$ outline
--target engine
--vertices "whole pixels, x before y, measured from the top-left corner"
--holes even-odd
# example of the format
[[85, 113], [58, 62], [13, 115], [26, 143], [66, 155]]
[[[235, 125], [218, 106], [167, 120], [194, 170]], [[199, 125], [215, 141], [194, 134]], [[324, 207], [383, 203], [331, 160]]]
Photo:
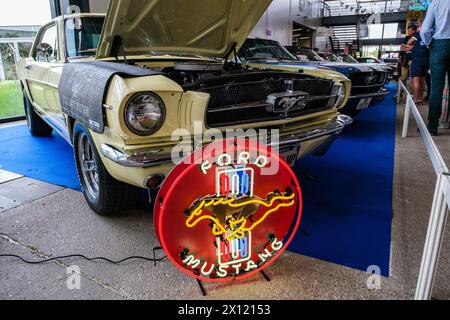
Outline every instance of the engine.
[[182, 86], [191, 85], [197, 82], [202, 80], [221, 76], [225, 72], [223, 63], [197, 62], [179, 62], [175, 64], [175, 67], [164, 68], [162, 71], [164, 73], [170, 78]]

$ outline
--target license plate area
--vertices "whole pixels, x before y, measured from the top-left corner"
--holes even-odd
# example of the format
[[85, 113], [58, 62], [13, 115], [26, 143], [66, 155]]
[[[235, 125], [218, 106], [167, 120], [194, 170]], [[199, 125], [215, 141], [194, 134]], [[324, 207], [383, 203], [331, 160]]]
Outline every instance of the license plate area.
[[357, 110], [361, 110], [366, 109], [369, 107], [371, 102], [372, 102], [372, 98], [364, 98], [366, 99], [361, 99], [357, 107]]
[[300, 151], [300, 146], [289, 146], [291, 147], [286, 147], [280, 148], [279, 155], [287, 162], [290, 167], [294, 167], [297, 161], [298, 156]]

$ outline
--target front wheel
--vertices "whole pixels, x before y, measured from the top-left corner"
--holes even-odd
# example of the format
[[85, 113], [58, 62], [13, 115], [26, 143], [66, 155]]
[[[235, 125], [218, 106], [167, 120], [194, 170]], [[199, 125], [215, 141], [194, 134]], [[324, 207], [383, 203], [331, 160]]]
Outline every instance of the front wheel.
[[73, 141], [74, 149], [74, 155], [79, 178], [83, 190], [84, 196], [90, 207], [93, 211], [100, 215], [107, 216], [112, 216], [131, 208], [135, 205], [139, 194], [139, 189], [133, 186], [128, 185], [113, 178], [106, 169], [98, 153], [88, 129], [83, 125], [77, 122], [74, 127]]
[[23, 92], [23, 100], [28, 129], [31, 135], [37, 137], [43, 137], [52, 135], [53, 130], [36, 112], [34, 109], [25, 92]]

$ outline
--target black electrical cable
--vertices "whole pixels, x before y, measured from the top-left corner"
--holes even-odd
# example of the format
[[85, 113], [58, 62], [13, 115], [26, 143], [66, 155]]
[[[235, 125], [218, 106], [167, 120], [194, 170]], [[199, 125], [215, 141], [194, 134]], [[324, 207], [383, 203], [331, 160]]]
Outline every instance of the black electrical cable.
[[132, 260], [143, 260], [149, 262], [160, 262], [164, 261], [167, 257], [166, 256], [158, 259], [146, 258], [148, 257], [135, 256], [126, 258], [119, 261], [115, 261], [105, 258], [101, 257], [89, 258], [83, 255], [79, 255], [79, 254], [63, 256], [55, 257], [39, 261], [29, 261], [17, 255], [9, 254], [0, 254], [0, 258], [16, 258], [27, 264], [35, 265], [42, 264], [58, 260], [61, 260], [73, 258], [81, 258], [88, 261], [94, 261], [99, 260], [113, 264], [120, 264]]

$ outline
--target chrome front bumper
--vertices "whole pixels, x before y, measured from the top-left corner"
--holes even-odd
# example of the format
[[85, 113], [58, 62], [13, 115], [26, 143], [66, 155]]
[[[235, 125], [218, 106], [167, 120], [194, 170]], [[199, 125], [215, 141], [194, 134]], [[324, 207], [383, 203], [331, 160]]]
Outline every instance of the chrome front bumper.
[[387, 95], [389, 92], [389, 90], [384, 88], [379, 91], [380, 92], [369, 94], [351, 95], [349, 98], [349, 100], [363, 99], [381, 97]]
[[[101, 153], [108, 159], [122, 166], [136, 168], [147, 168], [161, 165], [171, 163], [172, 159], [170, 155], [163, 155], [158, 151], [150, 150], [133, 155], [128, 154], [108, 144], [103, 144], [101, 147]], [[298, 145], [304, 142], [329, 136], [336, 136], [342, 132], [344, 128], [352, 123], [353, 119], [344, 115], [339, 115], [336, 119], [323, 128], [308, 131], [297, 134], [284, 136], [280, 138], [280, 142], [274, 142], [269, 145], [272, 147], [286, 147]]]
[[317, 139], [328, 136], [332, 136], [337, 135], [341, 133], [345, 127], [353, 123], [353, 119], [351, 117], [344, 115], [339, 115], [336, 120], [330, 123], [326, 126], [322, 128], [305, 132], [299, 134], [281, 137], [279, 143], [271, 143], [270, 146], [273, 147], [286, 147], [294, 145], [297, 145], [310, 140]]

